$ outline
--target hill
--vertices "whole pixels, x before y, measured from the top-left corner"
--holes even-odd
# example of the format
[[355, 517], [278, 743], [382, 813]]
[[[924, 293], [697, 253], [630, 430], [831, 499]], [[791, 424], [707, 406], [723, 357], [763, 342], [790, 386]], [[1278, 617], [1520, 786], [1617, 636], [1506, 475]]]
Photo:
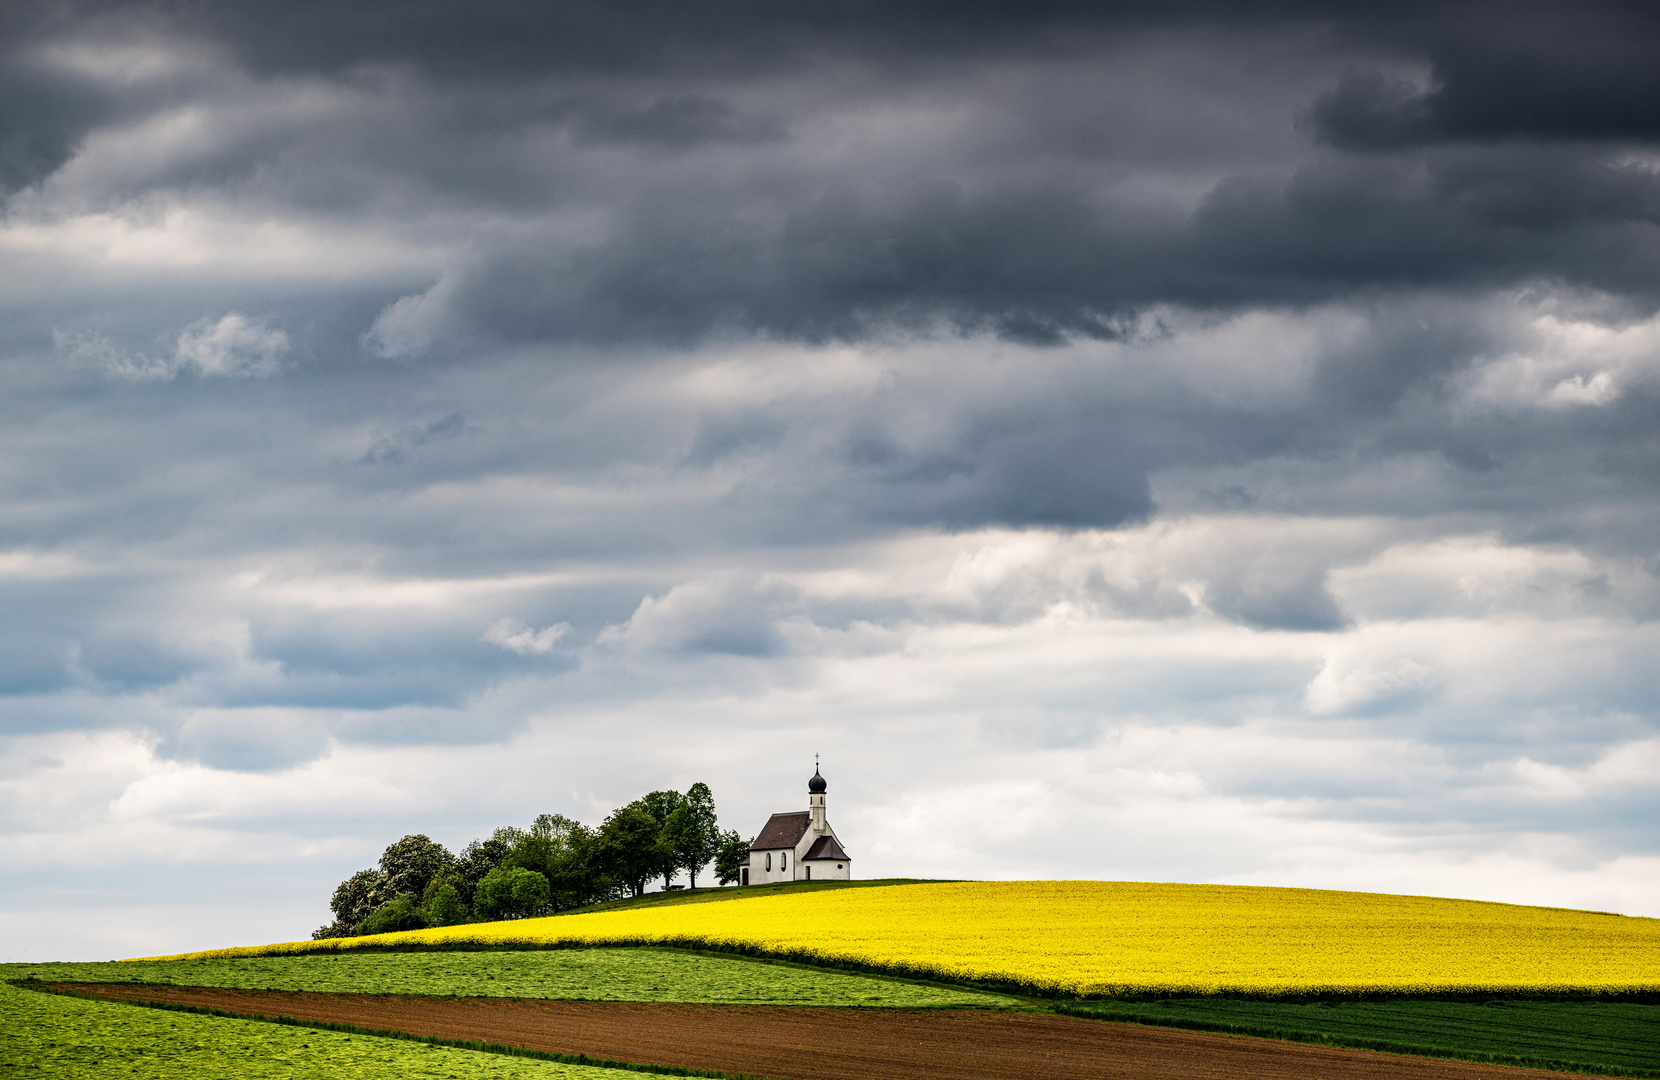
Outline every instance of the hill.
[[1660, 920], [1570, 910], [1414, 896], [1260, 887], [1074, 881], [895, 884], [888, 887], [721, 890], [722, 903], [696, 898], [543, 918], [341, 939], [287, 943], [186, 954], [195, 957], [257, 956], [373, 949], [492, 949], [654, 944], [727, 951], [1003, 988], [1047, 996], [1111, 998], [1223, 995], [1264, 998], [1389, 996], [1448, 997], [1483, 995], [1625, 999], [1660, 997]]

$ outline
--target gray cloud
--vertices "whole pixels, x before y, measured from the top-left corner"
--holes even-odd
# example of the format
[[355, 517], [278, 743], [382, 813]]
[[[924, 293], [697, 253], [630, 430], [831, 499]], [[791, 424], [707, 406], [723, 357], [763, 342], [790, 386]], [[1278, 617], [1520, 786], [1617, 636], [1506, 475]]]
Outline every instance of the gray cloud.
[[[1623, 5], [1516, 13], [1480, 5], [1037, 5], [537, 5], [320, 4], [85, 4], [3, 12], [0, 123], [0, 604], [1, 856], [41, 878], [7, 893], [37, 931], [80, 869], [191, 849], [219, 874], [241, 850], [285, 850], [325, 889], [424, 814], [450, 842], [550, 809], [592, 818], [641, 790], [708, 779], [745, 830], [789, 791], [758, 784], [783, 759], [827, 753], [871, 872], [1141, 875], [1445, 891], [1652, 910], [1653, 807], [1660, 381], [1651, 15]], [[1086, 867], [1053, 840], [1083, 829], [1115, 839]], [[939, 807], [979, 808], [950, 831], [974, 850], [939, 847]]]
[[1350, 149], [1389, 150], [1416, 143], [1529, 139], [1580, 142], [1602, 140], [1651, 142], [1660, 135], [1660, 109], [1653, 104], [1660, 86], [1651, 60], [1660, 42], [1660, 23], [1646, 6], [1632, 4], [1603, 4], [1576, 11], [1548, 4], [1504, 11], [1485, 5], [1450, 5], [1416, 25], [1410, 16], [1384, 34], [1428, 62], [1427, 86], [1373, 69], [1356, 69], [1314, 104], [1308, 118], [1322, 139]]
[[[1160, 302], [1229, 310], [1255, 305], [1321, 303], [1394, 290], [1560, 285], [1597, 289], [1645, 306], [1654, 289], [1658, 175], [1639, 154], [1648, 129], [1610, 104], [1651, 100], [1632, 89], [1650, 22], [1612, 5], [1576, 22], [1570, 43], [1547, 12], [1512, 21], [1488, 43], [1476, 7], [1354, 16], [1338, 36], [1314, 34], [1316, 8], [1243, 18], [1234, 36], [1216, 36], [1209, 8], [1091, 13], [1077, 7], [965, 14], [949, 35], [922, 9], [816, 17], [733, 9], [740, 53], [823, 53], [820, 66], [774, 61], [711, 68], [703, 27], [724, 25], [720, 7], [693, 23], [650, 9], [640, 19], [503, 4], [461, 19], [444, 4], [415, 10], [399, 27], [354, 33], [379, 17], [345, 4], [289, 16], [234, 4], [193, 27], [260, 61], [261, 86], [235, 85], [211, 134], [103, 191], [106, 199], [212, 184], [258, 202], [395, 216], [435, 240], [461, 206], [498, 212], [464, 239], [444, 283], [421, 303], [420, 334], [376, 341], [382, 352], [413, 355], [449, 334], [453, 352], [487, 341], [685, 344], [732, 332], [819, 342], [945, 328], [1036, 344], [1114, 335]], [[1521, 74], [1573, 103], [1527, 134], [1471, 104], [1480, 99], [1539, 116], [1511, 87]], [[1201, 76], [1224, 82], [1258, 141], [1254, 152], [1210, 116], [1220, 99], [1193, 89]], [[1427, 64], [1427, 82], [1341, 64], [1382, 50]], [[189, 100], [220, 71], [149, 94], [152, 119]], [[1155, 107], [1137, 103], [1137, 84], [1175, 71]], [[909, 48], [929, 60], [904, 74], [882, 58]], [[1118, 36], [1050, 36], [1099, 21]], [[1335, 151], [1297, 141], [1298, 116]], [[634, 50], [603, 45], [625, 26]], [[998, 72], [1019, 76], [1013, 93], [998, 87]]]
[[66, 76], [16, 54], [0, 57], [0, 193], [9, 194], [44, 180], [68, 160], [86, 134], [115, 111], [107, 93], [95, 84]]

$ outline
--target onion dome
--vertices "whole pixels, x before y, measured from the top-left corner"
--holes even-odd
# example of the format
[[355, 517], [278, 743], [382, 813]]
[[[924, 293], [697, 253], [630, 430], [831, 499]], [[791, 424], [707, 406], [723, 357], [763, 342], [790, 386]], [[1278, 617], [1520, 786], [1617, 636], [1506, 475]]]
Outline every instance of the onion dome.
[[826, 792], [827, 788], [827, 782], [819, 773], [817, 767], [815, 767], [815, 775], [809, 780], [808, 789], [810, 794], [822, 794]]

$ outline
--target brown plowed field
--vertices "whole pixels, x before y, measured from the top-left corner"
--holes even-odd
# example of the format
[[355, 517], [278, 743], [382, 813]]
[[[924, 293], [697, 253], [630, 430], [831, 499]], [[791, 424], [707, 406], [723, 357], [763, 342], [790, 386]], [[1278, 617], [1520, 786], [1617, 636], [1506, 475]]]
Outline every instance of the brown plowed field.
[[253, 1017], [287, 1016], [461, 1040], [472, 1040], [636, 1063], [672, 1065], [793, 1080], [1102, 1080], [1108, 1078], [1179, 1080], [1562, 1080], [1562, 1074], [1540, 1071], [1087, 1020], [1045, 1014], [955, 1010], [911, 1010], [440, 998], [55, 983], [72, 992], [113, 1000], [170, 1002], [213, 1008]]

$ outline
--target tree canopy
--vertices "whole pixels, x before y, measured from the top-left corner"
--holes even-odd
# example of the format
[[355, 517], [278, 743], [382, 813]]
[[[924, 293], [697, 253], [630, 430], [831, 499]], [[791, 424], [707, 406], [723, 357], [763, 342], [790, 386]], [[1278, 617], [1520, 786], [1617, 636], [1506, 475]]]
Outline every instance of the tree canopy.
[[649, 881], [661, 877], [665, 889], [682, 870], [694, 889], [703, 870], [712, 862], [721, 885], [735, 882], [748, 845], [737, 832], [719, 830], [712, 791], [700, 781], [684, 792], [657, 790], [615, 810], [594, 828], [561, 814], [541, 814], [526, 828], [503, 826], [453, 853], [424, 834], [409, 834], [385, 848], [377, 868], [358, 871], [337, 887], [330, 902], [335, 921], [318, 929], [312, 937], [340, 937], [499, 918], [531, 917], [643, 893]]
[[433, 878], [455, 864], [455, 857], [444, 847], [421, 833], [406, 836], [385, 849], [380, 860], [380, 869], [387, 877], [394, 894], [406, 894], [419, 897]]

